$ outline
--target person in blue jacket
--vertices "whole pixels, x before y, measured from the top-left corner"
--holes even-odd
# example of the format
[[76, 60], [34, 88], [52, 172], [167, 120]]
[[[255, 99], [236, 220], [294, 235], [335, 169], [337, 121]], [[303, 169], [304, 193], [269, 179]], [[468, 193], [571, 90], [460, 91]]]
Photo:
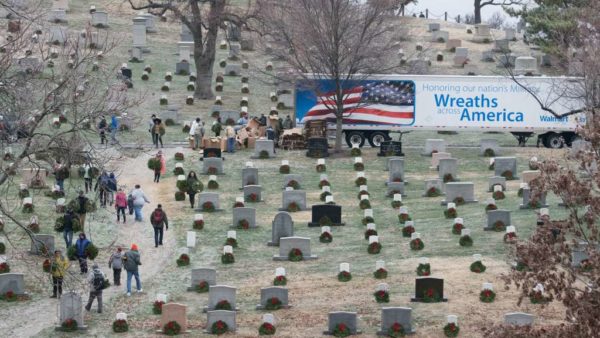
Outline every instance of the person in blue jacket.
[[116, 115], [113, 113], [111, 117], [110, 133], [111, 135], [111, 144], [117, 144], [118, 142], [116, 138], [117, 131], [119, 126], [119, 122]]
[[80, 233], [75, 245], [76, 247], [76, 252], [80, 267], [80, 270], [81, 274], [86, 274], [88, 271], [87, 261], [86, 248], [92, 243], [86, 237], [85, 233]]

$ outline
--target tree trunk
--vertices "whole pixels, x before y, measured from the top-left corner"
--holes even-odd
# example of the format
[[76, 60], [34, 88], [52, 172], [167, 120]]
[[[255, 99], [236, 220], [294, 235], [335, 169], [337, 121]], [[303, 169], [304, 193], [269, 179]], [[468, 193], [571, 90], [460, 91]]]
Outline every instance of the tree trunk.
[[477, 24], [481, 23], [481, 0], [474, 0], [474, 20], [475, 24]]
[[342, 117], [337, 117], [336, 120], [336, 131], [335, 148], [334, 148], [336, 153], [340, 153], [342, 148], [342, 143], [343, 133], [342, 126], [343, 118], [343, 114]]
[[199, 53], [194, 52], [194, 59], [196, 67], [196, 76], [194, 97], [202, 100], [213, 99], [214, 95], [212, 89], [213, 64], [214, 58], [212, 60], [208, 60]]
[[209, 28], [203, 32], [206, 34], [204, 45], [203, 42], [202, 18], [197, 18], [194, 23], [197, 28], [193, 30], [194, 44], [194, 59], [196, 67], [196, 86], [194, 96], [199, 99], [213, 99], [214, 95], [212, 89], [212, 85], [213, 67], [216, 55], [217, 36], [222, 15], [225, 9], [225, 1], [216, 1], [211, 4], [210, 11], [208, 15], [208, 21], [206, 25]]

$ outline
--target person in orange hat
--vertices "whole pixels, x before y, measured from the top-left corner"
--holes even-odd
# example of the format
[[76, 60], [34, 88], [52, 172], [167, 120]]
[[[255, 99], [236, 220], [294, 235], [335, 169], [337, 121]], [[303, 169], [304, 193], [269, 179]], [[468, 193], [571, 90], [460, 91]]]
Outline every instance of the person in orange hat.
[[136, 244], [132, 244], [131, 249], [124, 254], [123, 259], [123, 266], [127, 272], [127, 284], [126, 282], [127, 290], [127, 296], [131, 296], [131, 280], [134, 276], [136, 280], [136, 287], [138, 293], [142, 292], [142, 286], [139, 274], [138, 266], [142, 264], [140, 259], [140, 255], [138, 251], [138, 247]]

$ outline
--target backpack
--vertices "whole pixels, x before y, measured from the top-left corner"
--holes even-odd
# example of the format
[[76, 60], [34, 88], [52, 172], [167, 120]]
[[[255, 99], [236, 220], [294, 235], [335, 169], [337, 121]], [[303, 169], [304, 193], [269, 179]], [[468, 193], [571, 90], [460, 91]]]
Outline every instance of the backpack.
[[155, 210], [152, 216], [152, 222], [154, 225], [158, 225], [162, 223], [163, 221], [163, 212], [160, 210]]
[[103, 289], [104, 287], [104, 278], [102, 274], [102, 273], [94, 271], [93, 287], [95, 291], [99, 291]]

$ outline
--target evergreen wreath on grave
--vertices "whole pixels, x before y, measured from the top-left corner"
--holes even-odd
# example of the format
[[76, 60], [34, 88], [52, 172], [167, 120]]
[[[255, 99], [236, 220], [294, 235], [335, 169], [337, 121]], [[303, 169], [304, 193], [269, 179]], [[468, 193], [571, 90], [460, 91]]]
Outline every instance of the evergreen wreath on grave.
[[536, 209], [541, 208], [541, 203], [538, 201], [534, 200], [530, 200], [527, 206], [528, 208], [532, 209]]
[[290, 202], [287, 207], [287, 211], [290, 212], [296, 212], [300, 211], [300, 209], [297, 203], [295, 202]]
[[194, 290], [198, 293], [205, 293], [209, 291], [209, 285], [207, 281], [203, 280], [197, 284], [195, 285]]
[[519, 188], [518, 193], [517, 192], [518, 197], [522, 197], [523, 196], [523, 192], [524, 188]]
[[407, 221], [411, 221], [412, 220], [411, 216], [407, 213], [400, 213], [398, 216], [399, 221], [402, 225], [403, 224]]
[[282, 306], [282, 302], [277, 297], [268, 298], [265, 304], [265, 309], [271, 311], [280, 309]]
[[11, 290], [9, 290], [4, 293], [5, 294], [0, 295], [0, 299], [5, 301], [8, 302], [14, 302], [18, 300], [18, 296]]
[[215, 310], [224, 310], [231, 311], [232, 309], [232, 307], [230, 303], [226, 300], [220, 300], [215, 306]]
[[246, 230], [249, 229], [250, 225], [248, 221], [246, 219], [242, 219], [238, 221], [237, 228], [240, 229]]
[[367, 192], [369, 191], [362, 190], [358, 193], [357, 197], [360, 201], [361, 200], [361, 196], [364, 195], [370, 196], [371, 195]]
[[593, 265], [591, 263], [589, 259], [585, 259], [580, 262], [580, 271], [583, 272], [589, 272], [593, 269]]
[[493, 230], [497, 232], [501, 232], [506, 230], [506, 225], [500, 219], [493, 224]]
[[181, 326], [175, 321], [171, 321], [164, 325], [163, 329], [163, 333], [168, 336], [172, 336], [177, 335], [181, 332]]
[[460, 330], [459, 326], [454, 323], [447, 323], [449, 324], [445, 325], [443, 329], [445, 336], [450, 338], [457, 337]]
[[333, 331], [332, 334], [335, 337], [346, 337], [351, 335], [350, 329], [349, 329], [347, 325], [343, 323], [340, 323], [335, 326]]
[[224, 321], [219, 320], [212, 324], [211, 329], [211, 333], [216, 335], [220, 335], [225, 333], [229, 331], [228, 326]]
[[509, 232], [511, 233], [506, 233], [503, 237], [503, 242], [508, 244], [509, 243], [515, 243], [517, 240], [517, 236], [515, 232]]
[[402, 227], [402, 233], [403, 237], [411, 237], [412, 233], [416, 232], [415, 231], [415, 228], [413, 226], [409, 225]]
[[449, 219], [456, 218], [458, 214], [456, 209], [454, 208], [450, 208], [445, 210], [444, 211], [445, 218]]
[[500, 200], [505, 199], [505, 195], [503, 191], [495, 191], [494, 193], [493, 191], [492, 197], [496, 200]]
[[361, 210], [370, 209], [371, 209], [371, 205], [369, 200], [365, 199], [360, 201], [359, 206]]
[[352, 278], [352, 276], [350, 272], [346, 271], [340, 271], [337, 276], [338, 281], [343, 282], [347, 282], [351, 280]]
[[495, 153], [493, 149], [489, 148], [488, 148], [484, 150], [483, 155], [485, 157], [495, 157]]
[[319, 224], [321, 227], [324, 226], [331, 226], [333, 223], [331, 219], [327, 216], [322, 216], [319, 220]]
[[364, 177], [357, 177], [355, 181], [355, 185], [358, 187], [362, 185], [367, 185], [367, 179]]
[[358, 148], [354, 147], [356, 148], [352, 148], [350, 152], [350, 155], [354, 157], [361, 156], [362, 154], [362, 152], [360, 148]]
[[315, 168], [316, 170], [316, 172], [321, 173], [326, 171], [326, 166], [323, 164], [317, 164]]
[[551, 301], [551, 298], [549, 297], [544, 296], [542, 292], [540, 291], [532, 291], [529, 296], [531, 304], [545, 304]]
[[460, 235], [462, 230], [464, 227], [464, 225], [460, 223], [454, 223], [452, 229], [452, 234], [459, 235]]
[[299, 190], [300, 188], [300, 184], [295, 180], [292, 180], [288, 181], [288, 182], [286, 186], [288, 187], [292, 187], [295, 190]]
[[470, 271], [476, 273], [482, 273], [486, 271], [486, 266], [480, 261], [475, 261], [477, 262], [473, 262], [470, 266]]
[[331, 243], [333, 239], [332, 234], [329, 232], [322, 232], [319, 238], [319, 241], [322, 243]]
[[406, 335], [404, 327], [399, 323], [395, 322], [388, 330], [387, 335], [390, 337], [396, 338], [403, 337]]
[[403, 204], [402, 201], [392, 201], [391, 203], [391, 207], [395, 209], [396, 209], [400, 208]]
[[459, 240], [459, 245], [463, 247], [470, 247], [473, 245], [473, 241], [472, 238], [468, 235], [463, 235], [465, 236], [461, 236]]
[[19, 198], [22, 199], [30, 196], [29, 190], [27, 189], [20, 189], [18, 193]]
[[71, 318], [68, 318], [61, 323], [61, 331], [66, 332], [73, 332], [77, 330], [78, 328], [78, 324], [76, 320]]
[[289, 174], [290, 172], [290, 166], [288, 165], [281, 165], [279, 169], [279, 173], [282, 174]]
[[511, 170], [504, 170], [506, 171], [502, 172], [500, 176], [505, 177], [507, 181], [508, 180], [513, 180], [514, 178], [514, 176]]
[[361, 221], [363, 225], [366, 225], [370, 223], [374, 223], [374, 218], [370, 216], [366, 216], [368, 217], [364, 217]]
[[378, 242], [372, 242], [374, 243], [370, 243], [368, 246], [367, 252], [370, 254], [379, 254], [382, 248], [382, 245]]
[[194, 220], [193, 225], [193, 229], [198, 230], [202, 230], [204, 226], [204, 220], [200, 219], [198, 220]]
[[157, 315], [162, 314], [162, 307], [165, 303], [165, 302], [157, 300], [153, 302], [152, 309], [153, 314]]
[[387, 192], [387, 197], [392, 197], [396, 194], [400, 194], [401, 196], [402, 192], [398, 190], [391, 190], [391, 192], [390, 190], [388, 194]]
[[113, 332], [117, 333], [121, 333], [126, 332], [129, 330], [129, 326], [126, 320], [120, 319], [116, 320], [115, 320], [112, 325]]
[[332, 193], [325, 191], [320, 194], [320, 200], [324, 202], [326, 200], [326, 196], [331, 196], [332, 194]]
[[207, 201], [202, 204], [202, 210], [205, 212], [214, 212], [215, 210], [215, 206], [211, 201]]
[[219, 188], [219, 183], [217, 181], [213, 180], [209, 180], [207, 185], [208, 189], [213, 190], [215, 190]]
[[232, 248], [237, 248], [238, 246], [237, 240], [234, 238], [228, 237], [224, 245], [228, 245], [234, 247]]
[[154, 157], [152, 158], [150, 158], [147, 163], [147, 167], [151, 170], [157, 171], [155, 170], [160, 170], [162, 165], [161, 162], [158, 158]]
[[376, 230], [374, 229], [367, 229], [364, 234], [364, 238], [367, 240], [368, 240], [370, 236], [377, 236], [378, 234]]
[[270, 323], [266, 323], [265, 321], [259, 328], [259, 335], [274, 335], [276, 332], [276, 330], [275, 326]]
[[[61, 216], [56, 219], [54, 226], [54, 230], [57, 232], [63, 232], [64, 230], [64, 216]], [[77, 232], [81, 231], [81, 229], [80, 222], [78, 217], [72, 217], [72, 226], [73, 232]]]
[[29, 230], [30, 230], [34, 233], [39, 233], [40, 231], [40, 229], [39, 224], [35, 223], [30, 223], [28, 226]]
[[423, 294], [423, 302], [428, 303], [440, 302], [441, 300], [441, 298], [438, 292], [437, 292], [432, 288], [428, 288], [430, 289], [425, 290]]
[[453, 201], [456, 205], [456, 206], [460, 206], [465, 204], [466, 202], [464, 198], [460, 196], [456, 196], [458, 197], [455, 197]]
[[387, 278], [388, 274], [387, 270], [383, 268], [378, 268], [373, 274], [374, 278], [379, 279], [383, 279]]
[[293, 262], [303, 261], [303, 254], [301, 250], [297, 248], [293, 248], [289, 251], [288, 255], [288, 259]]
[[181, 254], [177, 260], [176, 261], [178, 267], [187, 266], [190, 264], [190, 259], [189, 255], [185, 254]]
[[285, 276], [281, 275], [282, 276], [276, 276], [273, 281], [273, 285], [276, 286], [285, 286], [287, 283], [287, 279]]
[[435, 187], [431, 187], [427, 190], [426, 195], [428, 197], [439, 197], [441, 195], [441, 191]]
[[187, 191], [188, 187], [187, 181], [185, 180], [178, 180], [176, 184], [176, 186], [180, 192], [184, 192]]
[[184, 175], [185, 173], [183, 168], [179, 167], [175, 167], [173, 171], [173, 174], [178, 176], [180, 175]]
[[22, 208], [22, 212], [25, 213], [32, 213], [34, 211], [34, 207], [32, 203], [25, 203]]
[[429, 276], [431, 275], [431, 271], [430, 264], [428, 263], [426, 264], [419, 264], [416, 270], [417, 275], [420, 276]]
[[319, 184], [319, 188], [322, 189], [323, 186], [331, 186], [329, 181], [325, 179], [321, 180], [320, 180]]
[[443, 182], [445, 183], [454, 182], [455, 180], [452, 174], [448, 173], [443, 176]]
[[244, 202], [242, 202], [236, 201], [233, 206], [233, 208], [237, 208], [246, 206], [245, 205]]
[[489, 203], [485, 208], [486, 213], [487, 212], [492, 210], [496, 210], [499, 208], [496, 205], [496, 204]]
[[226, 253], [221, 256], [221, 260], [222, 264], [231, 264], [235, 262], [235, 259], [233, 254], [231, 253]]
[[485, 289], [480, 292], [480, 296], [479, 297], [480, 301], [486, 303], [490, 303], [494, 302], [496, 295], [494, 291], [487, 289]]
[[184, 201], [185, 199], [185, 192], [181, 191], [176, 191], [174, 195], [175, 201]]
[[49, 259], [45, 259], [42, 265], [43, 272], [48, 273], [52, 272], [52, 264]]
[[267, 159], [271, 156], [269, 156], [269, 152], [267, 150], [263, 150], [261, 151], [260, 151], [259, 155], [259, 159]]
[[384, 290], [380, 290], [378, 291], [377, 291], [373, 294], [377, 303], [389, 303], [389, 292]]
[[488, 169], [491, 171], [495, 170], [495, 161], [493, 161], [493, 162], [489, 164]]
[[215, 167], [212, 166], [207, 169], [207, 174], [210, 175], [216, 175], [218, 173], [218, 169]]
[[422, 240], [419, 238], [417, 238], [410, 241], [410, 246], [411, 250], [415, 250], [416, 251], [421, 250], [424, 248], [424, 244]]
[[353, 167], [355, 171], [364, 171], [364, 164], [361, 162], [356, 162], [358, 163], [354, 163]]

